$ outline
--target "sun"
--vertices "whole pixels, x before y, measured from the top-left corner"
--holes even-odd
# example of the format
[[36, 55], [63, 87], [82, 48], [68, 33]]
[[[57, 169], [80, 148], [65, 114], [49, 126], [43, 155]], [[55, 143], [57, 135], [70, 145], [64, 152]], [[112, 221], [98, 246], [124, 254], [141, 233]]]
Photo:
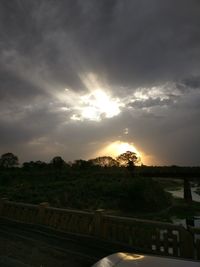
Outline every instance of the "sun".
[[99, 156], [110, 156], [115, 158], [116, 157], [123, 153], [127, 152], [125, 151], [130, 151], [136, 153], [136, 155], [140, 158], [141, 158], [141, 154], [136, 148], [133, 143], [123, 142], [118, 140], [118, 141], [113, 142], [108, 145], [100, 151], [98, 153]]
[[117, 142], [115, 145], [117, 146], [115, 147], [114, 148], [118, 154], [121, 154], [127, 152], [125, 151], [130, 151], [136, 153], [138, 155], [139, 153], [136, 148], [135, 148], [133, 144], [126, 143], [124, 142], [119, 142], [121, 141]]

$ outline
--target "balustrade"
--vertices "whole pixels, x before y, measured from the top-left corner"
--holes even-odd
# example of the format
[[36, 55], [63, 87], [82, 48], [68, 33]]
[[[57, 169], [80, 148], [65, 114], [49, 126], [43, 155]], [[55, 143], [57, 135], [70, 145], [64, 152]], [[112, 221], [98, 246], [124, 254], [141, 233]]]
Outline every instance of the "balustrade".
[[88, 236], [115, 244], [130, 248], [134, 251], [139, 251], [145, 253], [152, 253], [169, 256], [187, 258], [195, 258], [200, 260], [200, 228], [189, 227], [189, 229], [185, 229], [184, 227], [168, 223], [164, 223], [147, 220], [143, 220], [131, 218], [106, 215], [103, 210], [99, 210], [93, 213], [89, 212], [74, 210], [54, 208], [49, 206], [46, 202], [36, 205], [12, 202], [2, 198], [0, 201], [0, 216], [25, 223], [40, 224], [65, 232], [79, 234]]

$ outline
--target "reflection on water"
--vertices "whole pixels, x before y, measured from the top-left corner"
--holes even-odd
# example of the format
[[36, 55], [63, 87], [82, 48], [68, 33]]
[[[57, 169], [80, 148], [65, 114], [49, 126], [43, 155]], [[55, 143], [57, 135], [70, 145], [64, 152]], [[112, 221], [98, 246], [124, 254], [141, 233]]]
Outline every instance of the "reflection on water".
[[[188, 225], [196, 227], [199, 228], [200, 226], [200, 216], [195, 216], [192, 221], [192, 218], [189, 219], [191, 221], [187, 221], [189, 220], [187, 219], [181, 219], [175, 218], [172, 220], [174, 224], [179, 225], [183, 225], [186, 229]], [[189, 224], [187, 223], [189, 222], [190, 223]], [[194, 225], [191, 225], [192, 224]]]
[[[173, 197], [179, 198], [183, 198], [183, 193], [184, 195], [183, 190], [183, 188], [180, 188], [180, 189], [172, 191], [173, 190], [168, 191], [167, 189], [167, 192], [171, 193]], [[195, 186], [191, 188], [192, 195], [192, 199], [197, 202], [200, 202], [200, 195], [194, 192], [196, 191], [198, 187], [196, 186]]]
[[[176, 224], [180, 224], [187, 228], [188, 225], [196, 227], [200, 227], [200, 216], [196, 216], [193, 218], [177, 219], [173, 219], [173, 223]], [[167, 192], [171, 193], [173, 197], [179, 198], [183, 198], [184, 197], [183, 188], [180, 188], [180, 189], [172, 191], [170, 190], [169, 192], [167, 189]], [[198, 187], [197, 186], [193, 186], [192, 188], [191, 186], [192, 197], [193, 201], [200, 202], [200, 195], [194, 192], [196, 191]]]

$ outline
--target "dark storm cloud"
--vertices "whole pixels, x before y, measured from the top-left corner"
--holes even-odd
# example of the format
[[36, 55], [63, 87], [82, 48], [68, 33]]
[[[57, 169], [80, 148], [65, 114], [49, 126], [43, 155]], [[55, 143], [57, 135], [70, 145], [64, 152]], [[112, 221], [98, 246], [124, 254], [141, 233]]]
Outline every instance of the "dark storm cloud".
[[[200, 164], [197, 149], [199, 142], [197, 137], [200, 133], [197, 123], [199, 114], [200, 64], [200, 4], [198, 0], [132, 0], [83, 0], [62, 0], [58, 1], [50, 0], [1, 0], [0, 5], [0, 125], [0, 140], [2, 153], [6, 150], [24, 151], [24, 158], [39, 155], [46, 159], [55, 152], [61, 153], [66, 159], [83, 157], [101, 146], [104, 142], [116, 140], [123, 132], [123, 128], [129, 128], [128, 142], [132, 140], [140, 146], [143, 150], [156, 155], [158, 162], [193, 164]], [[105, 81], [114, 96], [119, 97], [125, 106], [117, 117], [110, 119], [105, 119], [100, 122], [73, 121], [69, 120], [78, 104], [78, 95], [73, 96], [73, 106], [65, 101], [63, 93], [65, 88], [69, 88], [71, 92], [80, 93], [87, 92], [88, 88], [81, 77], [90, 73], [95, 73], [99, 79]], [[153, 96], [150, 92], [145, 100], [133, 94], [136, 92], [147, 93], [154, 85], [156, 89]], [[187, 150], [190, 156], [181, 152], [182, 148]], [[52, 151], [48, 150], [46, 146], [52, 146]], [[163, 86], [167, 82], [169, 86]], [[159, 94], [155, 93], [159, 89]]]
[[89, 0], [83, 1], [25, 1], [1, 1], [1, 11], [2, 23], [1, 29], [3, 40], [1, 47], [8, 49], [15, 49], [21, 54], [28, 56], [36, 66], [38, 62], [44, 61], [54, 78], [70, 84], [78, 86], [76, 72], [85, 71], [92, 71], [102, 74], [106, 74], [111, 83], [130, 86], [152, 82], [173, 79], [183, 75], [187, 76], [198, 70], [200, 54], [199, 50], [200, 40], [199, 32], [200, 22], [199, 14], [200, 10], [198, 1], [190, 0], [189, 7], [186, 0], [167, 1], [153, 0], [149, 1], [143, 0], [137, 1], [93, 1]]
[[39, 89], [38, 87], [34, 86], [28, 81], [23, 80], [22, 78], [18, 77], [13, 73], [10, 72], [6, 70], [2, 70], [1, 72], [0, 70], [0, 79], [1, 83], [0, 88], [0, 100], [11, 99], [9, 100], [14, 99], [19, 101], [25, 99], [30, 99], [38, 95], [44, 94], [44, 92], [40, 90]]
[[21, 143], [30, 141], [33, 139], [45, 136], [51, 135], [67, 116], [63, 117], [63, 115], [56, 112], [55, 107], [53, 112], [50, 107], [40, 107], [36, 106], [34, 107], [28, 106], [23, 109], [16, 107], [10, 107], [9, 112], [1, 112], [2, 115], [0, 119], [1, 131], [0, 146], [6, 143], [9, 144]]
[[200, 89], [200, 76], [196, 76], [198, 77], [193, 77], [187, 78], [183, 80], [183, 86], [187, 87], [186, 88], [190, 87], [188, 88], [196, 89]]

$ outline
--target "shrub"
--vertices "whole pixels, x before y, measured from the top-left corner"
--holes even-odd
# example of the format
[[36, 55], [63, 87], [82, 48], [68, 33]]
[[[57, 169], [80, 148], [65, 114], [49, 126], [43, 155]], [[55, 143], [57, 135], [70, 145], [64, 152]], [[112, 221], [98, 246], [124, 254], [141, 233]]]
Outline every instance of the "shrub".
[[171, 202], [171, 198], [169, 193], [165, 192], [160, 185], [156, 182], [149, 178], [136, 178], [128, 184], [127, 183], [125, 190], [127, 191], [122, 195], [124, 195], [120, 203], [121, 209], [129, 211], [156, 211], [160, 210], [169, 206]]

